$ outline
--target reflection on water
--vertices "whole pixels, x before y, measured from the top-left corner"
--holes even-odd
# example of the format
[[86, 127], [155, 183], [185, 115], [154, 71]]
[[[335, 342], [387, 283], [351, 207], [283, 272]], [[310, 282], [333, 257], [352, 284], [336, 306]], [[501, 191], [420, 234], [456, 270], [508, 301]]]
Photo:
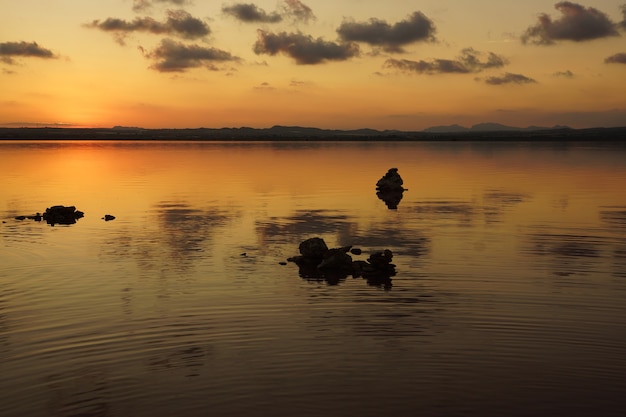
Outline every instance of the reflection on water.
[[[485, 416], [621, 415], [625, 406], [626, 304], [626, 149], [603, 144], [475, 143], [249, 143], [15, 142], [0, 145], [0, 411], [3, 416], [117, 416], [224, 415], [318, 416], [325, 415], [442, 415]], [[378, 280], [306, 270], [284, 261], [297, 254], [300, 241], [321, 236], [331, 248], [350, 246], [363, 250], [352, 259], [366, 261], [371, 253], [392, 250], [395, 275]], [[14, 218], [60, 204], [78, 206], [85, 216], [69, 227]], [[398, 167], [408, 191], [389, 199], [376, 194], [373, 185], [389, 167]], [[113, 223], [102, 220], [106, 212], [116, 215]]]

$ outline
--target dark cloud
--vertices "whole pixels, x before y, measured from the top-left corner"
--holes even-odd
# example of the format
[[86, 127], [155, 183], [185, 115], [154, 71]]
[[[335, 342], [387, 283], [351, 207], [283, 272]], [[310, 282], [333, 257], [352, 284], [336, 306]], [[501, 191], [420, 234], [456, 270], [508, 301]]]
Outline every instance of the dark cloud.
[[535, 25], [528, 28], [521, 38], [522, 42], [540, 45], [548, 45], [560, 40], [569, 40], [578, 42], [619, 35], [616, 28], [616, 24], [612, 22], [606, 14], [592, 7], [586, 8], [578, 4], [567, 1], [555, 3], [555, 7], [562, 15], [560, 19], [554, 20], [551, 17], [544, 13], [539, 16], [539, 22]]
[[168, 4], [175, 5], [180, 7], [191, 3], [187, 0], [133, 0], [133, 11], [138, 12], [142, 12], [150, 10], [155, 4]]
[[298, 0], [285, 0], [283, 7], [283, 14], [292, 18], [297, 21], [307, 22], [316, 18], [311, 8]]
[[301, 21], [306, 22], [316, 18], [310, 7], [298, 0], [285, 0], [279, 7], [277, 11], [269, 13], [252, 3], [236, 3], [232, 5], [222, 7], [222, 12], [231, 16], [245, 23], [277, 23], [289, 18], [295, 21]]
[[240, 3], [222, 7], [222, 12], [226, 14], [230, 15], [243, 22], [250, 23], [276, 23], [282, 21], [283, 17], [277, 12], [268, 13], [254, 4]]
[[[420, 60], [420, 61], [389, 59], [385, 62], [385, 67], [407, 72], [414, 72], [422, 74], [455, 73], [476, 73], [491, 68], [503, 67], [507, 62], [503, 57], [491, 52], [485, 53], [477, 51], [472, 48], [466, 48], [461, 51], [461, 55], [455, 60], [443, 59], [437, 59], [429, 61]], [[486, 56], [485, 60], [480, 60]]]
[[517, 84], [525, 84], [536, 83], [536, 80], [525, 76], [521, 74], [509, 73], [508, 72], [500, 76], [491, 76], [484, 79], [485, 83], [492, 85]]
[[613, 63], [626, 64], [626, 53], [618, 53], [616, 54], [608, 57], [603, 61], [606, 63]]
[[553, 75], [557, 77], [572, 78], [574, 77], [574, 73], [571, 71], [569, 70], [565, 70], [567, 71], [559, 71], [554, 73]]
[[274, 55], [281, 53], [287, 55], [296, 60], [297, 65], [318, 64], [328, 61], [343, 61], [359, 55], [359, 49], [357, 44], [353, 43], [338, 43], [326, 41], [321, 38], [314, 39], [312, 36], [299, 33], [289, 33], [283, 32], [276, 34], [258, 29], [258, 38], [253, 49], [256, 54], [265, 54]]
[[204, 66], [212, 70], [217, 70], [216, 63], [220, 63], [228, 61], [239, 61], [238, 57], [232, 55], [228, 52], [210, 47], [204, 47], [197, 45], [188, 45], [168, 39], [163, 39], [160, 45], [152, 51], [146, 54], [147, 57], [157, 61], [151, 68], [161, 72], [183, 72], [188, 69], [200, 67]]
[[149, 17], [144, 17], [136, 18], [131, 21], [115, 18], [108, 18], [103, 21], [96, 20], [85, 26], [116, 34], [118, 42], [123, 43], [124, 37], [128, 34], [134, 32], [144, 32], [161, 35], [174, 35], [188, 39], [194, 39], [201, 38], [210, 34], [210, 29], [208, 25], [201, 20], [194, 17], [184, 10], [171, 10], [167, 12], [167, 18], [163, 23]]
[[0, 43], [0, 61], [1, 61], [7, 64], [15, 64], [14, 57], [31, 57], [49, 59], [57, 58], [53, 52], [48, 49], [40, 47], [36, 42], [8, 42]]
[[336, 31], [342, 40], [350, 42], [363, 42], [375, 46], [380, 47], [389, 52], [403, 52], [402, 46], [419, 41], [435, 41], [435, 24], [421, 12], [415, 12], [406, 19], [391, 25], [385, 21], [373, 18], [366, 22], [362, 22], [344, 21]]

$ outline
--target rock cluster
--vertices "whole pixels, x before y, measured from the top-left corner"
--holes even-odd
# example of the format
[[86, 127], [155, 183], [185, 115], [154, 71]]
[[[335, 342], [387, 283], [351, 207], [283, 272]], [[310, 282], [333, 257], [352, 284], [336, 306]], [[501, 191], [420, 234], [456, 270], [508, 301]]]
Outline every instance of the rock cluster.
[[391, 277], [396, 274], [395, 265], [391, 263], [393, 256], [391, 250], [387, 249], [381, 252], [371, 254], [367, 260], [353, 260], [351, 255], [360, 255], [362, 250], [348, 246], [329, 249], [322, 238], [314, 237], [301, 242], [299, 246], [300, 255], [286, 259], [287, 261], [296, 263], [299, 268], [300, 276], [307, 279], [323, 279], [334, 285], [351, 274], [354, 278], [363, 277], [372, 285], [380, 285], [386, 288], [391, 288]]
[[77, 220], [85, 216], [82, 211], [76, 210], [76, 206], [66, 206], [58, 205], [47, 208], [43, 214], [38, 212], [34, 215], [21, 215], [14, 218], [17, 220], [23, 220], [27, 219], [41, 222], [39, 221], [45, 220], [49, 225], [53, 226], [56, 224], [70, 225], [76, 223]]
[[378, 198], [385, 202], [385, 203], [389, 209], [397, 209], [398, 205], [403, 197], [403, 192], [407, 190], [403, 186], [403, 180], [398, 172], [398, 168], [390, 168], [387, 172], [376, 184], [377, 194]]
[[75, 224], [78, 219], [84, 217], [84, 212], [77, 210], [75, 206], [68, 206], [56, 205], [58, 206], [53, 206], [46, 209], [42, 216], [45, 221], [52, 226], [56, 224], [60, 224], [65, 225]]
[[[58, 205], [47, 208], [43, 214], [38, 212], [34, 215], [25, 215], [15, 216], [15, 219], [22, 221], [26, 219], [33, 220], [39, 222], [45, 220], [47, 224], [53, 226], [56, 224], [68, 225], [75, 224], [79, 218], [84, 217], [84, 212], [77, 210], [75, 206], [69, 206]], [[106, 214], [102, 219], [108, 222], [114, 220], [116, 217], [110, 214]]]

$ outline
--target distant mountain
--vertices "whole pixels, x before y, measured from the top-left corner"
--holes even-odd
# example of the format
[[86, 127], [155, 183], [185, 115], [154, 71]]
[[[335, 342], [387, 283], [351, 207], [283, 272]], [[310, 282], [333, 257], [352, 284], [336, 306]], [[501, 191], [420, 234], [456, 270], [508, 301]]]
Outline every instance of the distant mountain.
[[494, 123], [481, 123], [468, 128], [459, 125], [437, 126], [421, 131], [412, 131], [361, 129], [348, 130], [322, 129], [311, 127], [287, 126], [275, 126], [268, 128], [234, 127], [228, 128], [151, 129], [146, 129], [129, 126], [116, 126], [112, 128], [62, 128], [58, 127], [0, 128], [0, 140], [145, 140], [149, 141], [162, 140], [171, 141], [182, 140], [191, 141], [195, 140], [202, 141], [319, 141], [574, 141], [593, 140], [626, 142], [626, 127], [573, 129], [566, 126], [556, 126], [549, 128], [534, 126], [520, 128]]
[[469, 130], [468, 128], [461, 126], [457, 124], [452, 124], [454, 125], [440, 126], [436, 126], [428, 128], [423, 130], [424, 132], [433, 133], [455, 133], [468, 132]]
[[424, 132], [431, 133], [452, 133], [475, 132], [508, 132], [531, 131], [536, 131], [558, 129], [570, 129], [569, 127], [557, 125], [553, 127], [530, 126], [524, 128], [509, 126], [497, 123], [481, 123], [473, 125], [470, 129], [456, 124], [445, 126], [437, 126], [424, 129]]

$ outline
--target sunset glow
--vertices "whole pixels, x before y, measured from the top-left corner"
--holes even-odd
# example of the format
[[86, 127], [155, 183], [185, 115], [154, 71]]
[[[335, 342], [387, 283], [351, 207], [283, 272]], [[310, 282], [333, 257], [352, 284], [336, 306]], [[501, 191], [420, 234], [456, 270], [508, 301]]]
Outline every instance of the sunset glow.
[[416, 130], [442, 125], [494, 122], [520, 127], [566, 125], [576, 128], [626, 126], [626, 5], [623, 0], [599, 0], [585, 3], [530, 0], [525, 2], [461, 2], [426, 0], [418, 2], [357, 0], [336, 1], [258, 0], [251, 2], [208, 2], [197, 0], [114, 0], [103, 2], [25, 0], [18, 2], [3, 2], [0, 25], [0, 126], [35, 126], [50, 125], [92, 127], [135, 126], [150, 128], [178, 128], [295, 125], [345, 129], [362, 128]]

